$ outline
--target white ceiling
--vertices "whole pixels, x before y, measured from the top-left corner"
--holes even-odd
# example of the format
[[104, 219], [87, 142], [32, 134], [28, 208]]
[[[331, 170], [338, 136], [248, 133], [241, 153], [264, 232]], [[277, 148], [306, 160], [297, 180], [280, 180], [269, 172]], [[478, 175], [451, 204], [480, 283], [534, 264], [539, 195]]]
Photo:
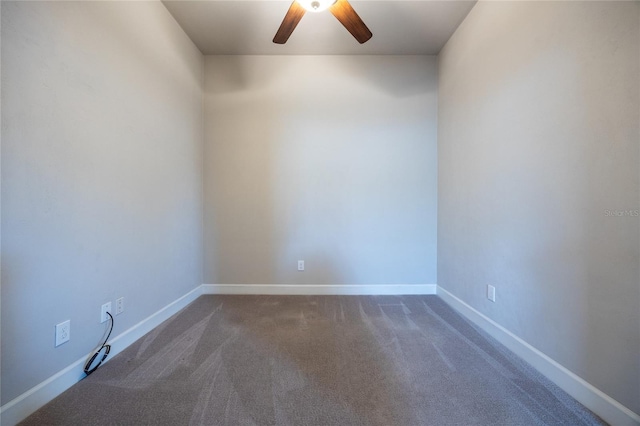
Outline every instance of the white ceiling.
[[438, 53], [477, 1], [446, 0], [442, 1], [420, 0], [349, 0], [353, 7], [373, 33], [373, 38], [361, 46], [328, 11], [317, 13], [306, 13], [285, 45], [275, 45], [272, 40], [292, 0], [163, 0], [164, 4], [204, 55], [301, 55], [348, 54], [383, 55], [387, 54], [408, 55], [433, 55]]

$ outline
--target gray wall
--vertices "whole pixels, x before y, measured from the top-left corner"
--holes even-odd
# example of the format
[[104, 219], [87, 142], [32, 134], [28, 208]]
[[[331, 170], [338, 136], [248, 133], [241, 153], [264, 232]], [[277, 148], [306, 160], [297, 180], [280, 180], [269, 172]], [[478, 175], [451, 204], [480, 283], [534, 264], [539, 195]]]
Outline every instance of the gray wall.
[[[103, 336], [106, 324], [99, 324], [100, 304], [124, 296], [126, 312], [116, 317], [115, 336], [201, 284], [202, 200], [202, 56], [159, 2], [2, 2], [2, 287], [2, 405], [89, 353]], [[54, 349], [54, 324], [71, 319], [71, 341]]]
[[[639, 203], [640, 19], [639, 2], [479, 2], [439, 55], [439, 137], [438, 284], [631, 409], [640, 414], [640, 265]], [[497, 303], [486, 300], [486, 284], [497, 286]]]
[[[205, 58], [205, 282], [227, 284], [423, 284], [436, 283], [436, 185], [437, 65], [435, 56], [214, 56]], [[297, 259], [305, 259], [307, 271], [297, 272]]]

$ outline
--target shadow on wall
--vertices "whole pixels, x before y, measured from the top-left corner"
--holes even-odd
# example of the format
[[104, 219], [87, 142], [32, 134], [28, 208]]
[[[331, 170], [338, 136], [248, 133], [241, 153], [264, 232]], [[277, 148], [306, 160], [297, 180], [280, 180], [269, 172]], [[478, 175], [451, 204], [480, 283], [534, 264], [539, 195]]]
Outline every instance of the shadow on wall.
[[[311, 57], [299, 57], [297, 62], [290, 61], [290, 67], [282, 67], [264, 62], [258, 68], [249, 56], [226, 56], [224, 60], [216, 61], [217, 74], [214, 78], [215, 83], [209, 87], [208, 94], [224, 94], [259, 91], [275, 86], [286, 85], [286, 80], [294, 70], [302, 79], [306, 74], [313, 85], [325, 88], [329, 93], [332, 89], [332, 80], [337, 74], [340, 79], [348, 78], [350, 84], [357, 86], [366, 86], [382, 94], [395, 98], [411, 97], [427, 94], [437, 95], [437, 79], [426, 79], [425, 75], [437, 75], [437, 62], [428, 60], [429, 57], [417, 55], [402, 56], [405, 66], [398, 67], [393, 60], [383, 61], [381, 56], [326, 56], [322, 57], [326, 63], [333, 64], [331, 72], [319, 77], [305, 65], [305, 58], [311, 63], [318, 60]], [[291, 89], [293, 91], [299, 88], [292, 84]]]
[[[281, 125], [268, 95], [262, 93], [274, 76], [265, 69], [256, 69], [251, 67], [243, 56], [218, 57], [215, 63], [215, 73], [206, 73], [205, 78], [205, 102], [206, 108], [205, 131], [205, 257], [204, 276], [205, 282], [226, 284], [273, 283], [277, 274], [278, 246], [275, 241], [273, 192], [277, 174], [270, 159], [274, 158]], [[208, 57], [207, 66], [214, 58]]]
[[206, 77], [206, 86], [205, 91], [207, 96], [217, 95], [222, 96], [237, 93], [249, 93], [266, 89], [278, 78], [278, 74], [277, 69], [268, 66], [256, 67], [251, 64], [248, 56], [233, 55], [225, 56], [206, 57], [206, 64], [215, 65], [215, 73], [209, 73]]
[[[436, 110], [437, 104], [435, 59], [426, 57], [287, 57], [216, 56], [206, 58], [205, 77], [205, 197], [206, 203], [205, 282], [219, 284], [417, 284], [435, 282], [436, 188]], [[373, 73], [380, 82], [389, 82], [383, 91], [353, 71]], [[401, 97], [415, 88], [411, 83], [420, 77], [423, 81], [411, 96]], [[305, 260], [308, 268], [302, 273], [297, 271], [297, 260]], [[413, 77], [404, 79], [403, 72]]]
[[358, 57], [356, 61], [351, 58], [341, 58], [340, 63], [345, 74], [349, 75], [354, 85], [365, 85], [388, 96], [395, 98], [413, 97], [428, 94], [437, 94], [437, 79], [426, 79], [425, 75], [437, 75], [437, 65], [435, 61], [431, 62], [426, 61], [424, 56], [405, 56], [406, 66], [400, 67], [394, 66], [393, 62], [381, 63], [380, 58], [375, 56]]
[[[271, 282], [276, 275], [277, 246], [274, 241], [274, 209], [272, 197], [275, 174], [271, 160], [276, 142], [277, 124], [267, 101], [256, 100], [246, 101], [239, 98], [226, 98], [213, 87], [207, 85], [205, 89], [207, 98], [216, 93], [217, 99], [226, 99], [211, 113], [215, 118], [206, 122], [205, 171], [205, 278], [206, 282], [228, 284], [260, 283]], [[240, 73], [229, 73], [231, 84], [237, 84]]]

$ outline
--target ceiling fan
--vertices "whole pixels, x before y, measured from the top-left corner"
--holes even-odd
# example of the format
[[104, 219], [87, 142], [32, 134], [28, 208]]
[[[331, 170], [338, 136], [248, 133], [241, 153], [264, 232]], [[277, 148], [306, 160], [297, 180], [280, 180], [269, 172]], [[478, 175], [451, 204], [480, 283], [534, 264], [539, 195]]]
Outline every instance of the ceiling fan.
[[299, 22], [307, 11], [318, 12], [327, 9], [331, 12], [354, 37], [361, 44], [366, 42], [372, 37], [372, 33], [367, 27], [347, 0], [294, 0], [288, 10], [273, 40], [277, 44], [285, 44]]

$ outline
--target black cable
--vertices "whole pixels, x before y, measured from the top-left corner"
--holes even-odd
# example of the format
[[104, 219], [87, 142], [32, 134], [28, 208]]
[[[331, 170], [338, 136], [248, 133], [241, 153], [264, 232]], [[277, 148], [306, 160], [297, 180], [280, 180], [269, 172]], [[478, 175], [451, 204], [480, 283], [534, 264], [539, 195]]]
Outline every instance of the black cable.
[[[110, 336], [113, 329], [114, 323], [114, 319], [112, 315], [108, 312], [105, 313], [110, 317], [111, 321], [111, 326], [106, 338], [105, 338], [104, 342], [85, 365], [84, 370], [85, 374], [88, 375], [94, 372], [101, 364], [107, 357], [110, 351], [111, 345], [106, 344]], [[104, 354], [101, 359], [95, 367], [89, 369], [92, 364], [103, 348], [106, 348]]]

